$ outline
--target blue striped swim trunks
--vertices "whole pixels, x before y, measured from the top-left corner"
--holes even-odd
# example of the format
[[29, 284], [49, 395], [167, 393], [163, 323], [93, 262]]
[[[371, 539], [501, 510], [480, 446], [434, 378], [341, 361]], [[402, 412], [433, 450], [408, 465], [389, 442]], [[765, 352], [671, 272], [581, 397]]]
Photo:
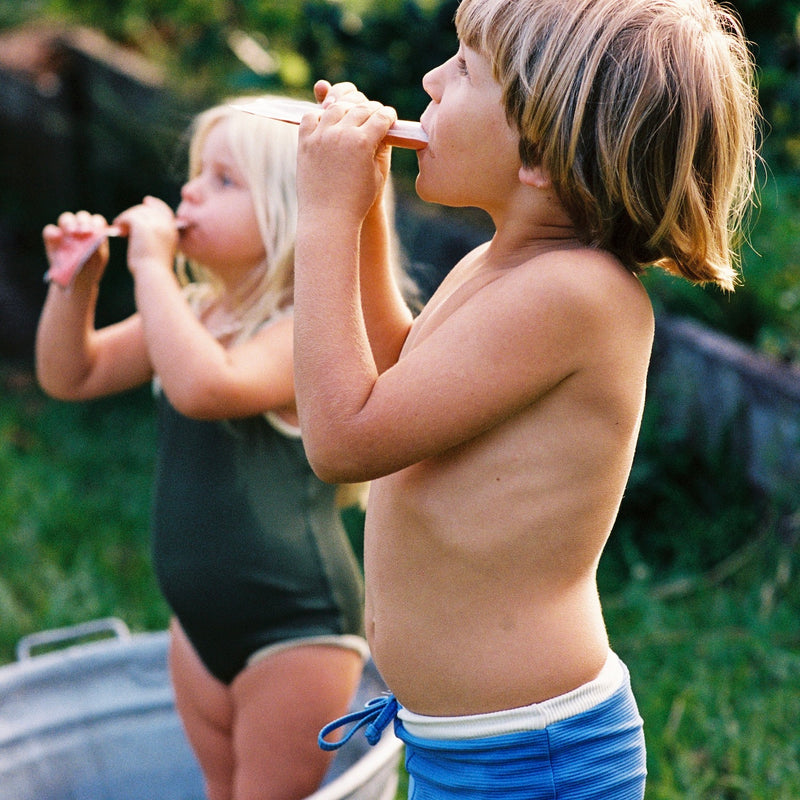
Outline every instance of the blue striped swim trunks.
[[[385, 728], [394, 721], [395, 734], [405, 743], [410, 800], [643, 800], [645, 787], [646, 759], [642, 721], [632, 692], [628, 669], [612, 652], [598, 678], [564, 695], [530, 706], [486, 714], [458, 717], [432, 717], [416, 714], [403, 708], [391, 694], [371, 700], [365, 708], [326, 725], [319, 734], [319, 746], [328, 751], [344, 746], [360, 728], [370, 743], [377, 744]], [[350, 727], [339, 741], [331, 742], [327, 738], [334, 730]]]
[[[613, 692], [603, 700], [573, 715], [550, 722], [545, 714], [543, 728], [481, 737], [430, 738], [411, 734], [402, 718], [407, 715], [412, 720], [406, 724], [414, 730], [413, 715], [401, 714], [395, 722], [395, 733], [406, 745], [406, 767], [409, 774], [409, 800], [643, 800], [646, 772], [645, 745], [641, 720], [630, 685], [628, 671], [613, 653], [611, 657], [621, 668], [621, 681]], [[510, 712], [461, 718], [473, 726], [487, 719], [502, 717], [522, 710], [515, 709]], [[553, 701], [528, 707], [535, 712]]]

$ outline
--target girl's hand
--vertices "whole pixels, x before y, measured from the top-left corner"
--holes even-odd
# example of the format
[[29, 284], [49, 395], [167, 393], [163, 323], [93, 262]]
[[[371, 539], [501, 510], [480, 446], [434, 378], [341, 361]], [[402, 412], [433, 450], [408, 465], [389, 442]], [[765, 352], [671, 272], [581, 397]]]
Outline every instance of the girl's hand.
[[[95, 236], [102, 235], [107, 227], [107, 222], [103, 216], [82, 210], [75, 213], [65, 212], [59, 216], [57, 224], [48, 224], [43, 230], [43, 238], [46, 254], [52, 270], [59, 262], [72, 256], [76, 243], [83, 241], [88, 245]], [[91, 285], [99, 282], [107, 264], [109, 256], [108, 240], [104, 239], [85, 263], [74, 280]]]
[[333, 209], [351, 212], [359, 221], [364, 218], [385, 186], [390, 166], [391, 147], [383, 143], [384, 136], [397, 119], [396, 110], [374, 101], [370, 101], [351, 83], [330, 84], [326, 81], [319, 81], [315, 86], [315, 95], [323, 109], [319, 117], [309, 113], [300, 125], [300, 156], [298, 164], [298, 193], [301, 204], [306, 203], [322, 210]]
[[174, 214], [170, 207], [161, 200], [153, 197], [145, 197], [142, 203], [129, 209], [118, 216], [113, 223], [128, 233], [128, 268], [135, 277], [139, 270], [148, 268], [165, 269], [172, 269], [178, 242], [178, 233]]

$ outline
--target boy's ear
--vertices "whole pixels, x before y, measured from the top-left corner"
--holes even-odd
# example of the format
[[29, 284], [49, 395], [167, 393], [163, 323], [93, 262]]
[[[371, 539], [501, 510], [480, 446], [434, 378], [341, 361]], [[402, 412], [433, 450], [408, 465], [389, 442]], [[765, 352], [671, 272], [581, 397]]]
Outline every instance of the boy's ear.
[[538, 189], [542, 189], [549, 188], [552, 184], [548, 171], [542, 165], [526, 166], [522, 165], [519, 170], [519, 179], [523, 184], [531, 186]]

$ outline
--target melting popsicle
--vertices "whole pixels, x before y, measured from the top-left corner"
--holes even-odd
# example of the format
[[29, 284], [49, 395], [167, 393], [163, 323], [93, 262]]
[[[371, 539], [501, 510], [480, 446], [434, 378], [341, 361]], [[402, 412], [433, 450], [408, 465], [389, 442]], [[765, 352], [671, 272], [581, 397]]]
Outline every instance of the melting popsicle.
[[[89, 259], [107, 238], [124, 236], [125, 234], [119, 226], [111, 225], [103, 229], [89, 233], [69, 235], [65, 236], [58, 248], [50, 257], [50, 267], [43, 278], [47, 282], [52, 282], [64, 289], [69, 288], [77, 275]], [[175, 226], [180, 230], [186, 226], [179, 222]]]
[[[264, 97], [255, 100], [233, 104], [234, 107], [246, 112], [293, 124], [299, 124], [304, 114], [310, 111], [320, 111], [320, 105], [312, 102], [290, 98], [274, 97]], [[385, 140], [389, 144], [400, 147], [418, 150], [427, 146], [428, 138], [420, 123], [412, 121], [398, 120], [389, 130]]]

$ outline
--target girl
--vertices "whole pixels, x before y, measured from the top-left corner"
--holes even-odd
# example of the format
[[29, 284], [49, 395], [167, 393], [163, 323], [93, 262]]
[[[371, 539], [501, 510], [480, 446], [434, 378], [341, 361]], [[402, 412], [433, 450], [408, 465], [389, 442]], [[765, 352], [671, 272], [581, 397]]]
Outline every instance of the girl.
[[[204, 774], [209, 800], [292, 800], [316, 790], [331, 758], [317, 750], [315, 733], [326, 720], [346, 710], [359, 680], [364, 656], [361, 575], [338, 516], [333, 487], [318, 480], [309, 467], [300, 437], [293, 389], [293, 249], [296, 226], [296, 128], [219, 105], [196, 119], [189, 155], [190, 180], [184, 185], [176, 214], [152, 196], [120, 215], [114, 222], [128, 237], [128, 265], [134, 280], [137, 312], [124, 321], [96, 331], [93, 322], [99, 283], [109, 255], [106, 243], [90, 258], [67, 292], [52, 283], [42, 314], [37, 339], [37, 373], [44, 391], [63, 400], [83, 400], [122, 391], [156, 379], [160, 433], [153, 516], [153, 558], [159, 583], [175, 615], [170, 627], [170, 666], [179, 713]], [[107, 226], [102, 216], [66, 213], [42, 232], [51, 264], [78, 239], [90, 239]]]

